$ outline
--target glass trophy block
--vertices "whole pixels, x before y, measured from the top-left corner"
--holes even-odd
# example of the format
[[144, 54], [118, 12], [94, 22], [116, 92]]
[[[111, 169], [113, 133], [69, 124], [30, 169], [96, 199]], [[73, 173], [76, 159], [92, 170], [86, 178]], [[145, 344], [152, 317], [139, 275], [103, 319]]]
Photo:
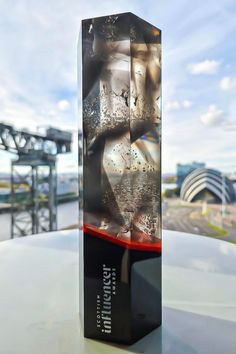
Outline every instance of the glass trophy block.
[[[85, 336], [127, 343], [134, 341], [159, 325], [161, 321], [161, 149], [161, 30], [130, 13], [82, 20], [82, 95], [83, 131], [83, 211], [84, 251], [84, 314]], [[144, 302], [156, 297], [153, 306]], [[111, 281], [109, 289], [106, 280], [106, 276]], [[145, 294], [143, 286], [150, 292]]]

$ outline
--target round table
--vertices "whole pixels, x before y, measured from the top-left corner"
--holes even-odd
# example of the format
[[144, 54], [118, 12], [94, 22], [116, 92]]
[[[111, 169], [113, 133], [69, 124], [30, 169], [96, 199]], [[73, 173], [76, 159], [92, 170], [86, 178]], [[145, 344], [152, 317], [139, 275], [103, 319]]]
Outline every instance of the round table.
[[37, 235], [6, 241], [0, 242], [0, 354], [82, 354], [143, 353], [152, 354], [156, 353], [171, 354], [236, 354], [236, 245], [221, 241], [200, 236], [168, 231], [163, 231], [163, 325], [135, 344], [128, 347], [83, 338], [79, 317], [79, 276], [78, 231], [74, 230]]

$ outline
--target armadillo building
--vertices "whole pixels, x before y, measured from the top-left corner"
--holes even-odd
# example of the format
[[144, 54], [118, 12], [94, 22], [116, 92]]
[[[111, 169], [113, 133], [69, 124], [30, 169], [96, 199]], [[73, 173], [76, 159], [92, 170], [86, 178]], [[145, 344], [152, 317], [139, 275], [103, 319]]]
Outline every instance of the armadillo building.
[[186, 177], [182, 185], [180, 194], [182, 200], [189, 202], [202, 201], [206, 201], [210, 203], [231, 203], [235, 201], [235, 193], [233, 185], [231, 181], [227, 177], [222, 175], [219, 171], [211, 169], [201, 168], [195, 170]]

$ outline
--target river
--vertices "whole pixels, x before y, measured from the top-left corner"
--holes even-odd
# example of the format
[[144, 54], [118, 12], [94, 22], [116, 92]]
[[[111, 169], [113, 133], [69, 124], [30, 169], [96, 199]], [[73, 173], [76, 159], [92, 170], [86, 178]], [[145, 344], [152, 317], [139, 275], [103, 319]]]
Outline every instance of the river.
[[[57, 217], [58, 229], [66, 228], [67, 227], [71, 225], [74, 225], [78, 223], [78, 204], [75, 200], [74, 202], [70, 202], [58, 205], [58, 212]], [[10, 239], [11, 227], [11, 217], [10, 213], [5, 213], [7, 214], [0, 214], [0, 241], [6, 240]]]

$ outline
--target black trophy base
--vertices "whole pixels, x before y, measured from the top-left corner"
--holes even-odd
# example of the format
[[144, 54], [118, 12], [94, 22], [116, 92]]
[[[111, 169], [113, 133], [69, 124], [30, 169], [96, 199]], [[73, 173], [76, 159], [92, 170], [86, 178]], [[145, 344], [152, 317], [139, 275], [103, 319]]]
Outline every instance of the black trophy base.
[[126, 344], [132, 344], [156, 328], [161, 325], [161, 251], [142, 249], [132, 249], [96, 236], [84, 231], [84, 337]]

